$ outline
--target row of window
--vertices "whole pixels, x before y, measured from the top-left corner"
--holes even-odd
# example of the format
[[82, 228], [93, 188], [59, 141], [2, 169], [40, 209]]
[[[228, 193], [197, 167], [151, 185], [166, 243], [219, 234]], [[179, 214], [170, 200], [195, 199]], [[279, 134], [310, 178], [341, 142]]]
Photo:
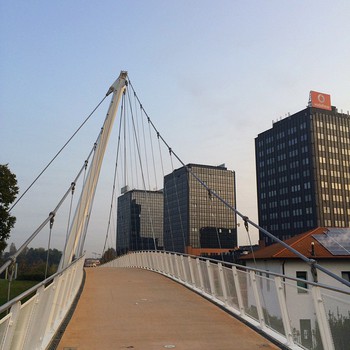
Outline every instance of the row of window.
[[[342, 189], [342, 184], [340, 183], [332, 182], [330, 187], [329, 184], [327, 181], [321, 181], [321, 187], [324, 188], [329, 188], [329, 187], [333, 189], [340, 190]], [[350, 188], [350, 184], [345, 184], [344, 186], [345, 190], [349, 190]]]
[[342, 137], [342, 136], [338, 138], [336, 135], [329, 134], [325, 135], [324, 133], [318, 132], [317, 134], [317, 138], [320, 140], [326, 140], [334, 142], [340, 142], [340, 144], [350, 144], [350, 138], [348, 137]]
[[348, 223], [347, 223], [343, 220], [334, 220], [334, 221], [327, 219], [329, 220], [325, 220], [325, 226], [330, 227], [348, 227], [349, 224], [350, 226], [350, 222]]
[[[291, 204], [298, 204], [302, 202], [302, 198], [301, 196], [291, 197]], [[279, 206], [283, 207], [284, 206], [288, 206], [289, 204], [289, 200], [290, 199], [286, 198], [279, 201]], [[278, 206], [278, 201], [273, 201], [269, 202], [269, 208], [273, 208]], [[304, 201], [306, 202], [310, 202], [312, 198], [311, 194], [309, 194], [304, 196]], [[266, 203], [262, 203], [261, 206], [262, 209], [266, 209]], [[329, 199], [329, 195], [328, 194], [326, 198], [326, 195], [323, 199], [323, 200], [327, 200]], [[266, 197], [266, 195], [262, 196], [261, 195], [261, 199], [265, 199]]]
[[[342, 148], [330, 146], [328, 147], [328, 151], [329, 153], [333, 153], [337, 154], [340, 153], [344, 155], [350, 155], [350, 150], [347, 148]], [[321, 152], [325, 152], [326, 150], [326, 146], [322, 144], [319, 144], [318, 146], [318, 150]]]
[[345, 132], [349, 132], [349, 127], [345, 125], [339, 125], [331, 123], [325, 122], [320, 121], [322, 120], [317, 120], [316, 123], [317, 126], [320, 127], [324, 127], [330, 130], [339, 130]]
[[[333, 213], [336, 214], [343, 215], [345, 211], [344, 208], [340, 207], [337, 207], [333, 208]], [[323, 207], [323, 212], [326, 214], [330, 214], [331, 212], [331, 208], [327, 206]], [[350, 215], [350, 209], [347, 209], [347, 214]]]
[[[295, 184], [297, 185], [293, 185], [290, 187], [290, 191], [291, 193], [298, 192], [301, 190], [301, 185], [299, 184]], [[284, 187], [280, 189], [279, 190], [279, 194], [287, 194], [289, 191], [289, 187]], [[303, 185], [304, 190], [311, 189], [311, 184], [310, 182], [305, 182]], [[267, 184], [268, 186], [272, 186], [276, 185], [276, 180], [274, 179], [270, 180], [269, 180]], [[272, 197], [278, 194], [277, 193], [275, 190], [274, 190], [268, 192], [268, 197]], [[266, 187], [266, 183], [265, 182], [261, 182], [260, 187], [262, 189]], [[263, 198], [267, 198], [265, 197], [260, 197]], [[322, 183], [324, 183], [323, 180]]]
[[[274, 139], [273, 135], [269, 137], [264, 140], [260, 140], [258, 143], [258, 147], [261, 149], [264, 145], [265, 142], [266, 146], [274, 141]], [[299, 143], [297, 142], [299, 141], [297, 137], [293, 137], [295, 138], [288, 140], [288, 146], [293, 146]], [[300, 136], [300, 141], [302, 142], [307, 141], [308, 137], [307, 134], [304, 134]], [[285, 144], [284, 142], [277, 144], [277, 150], [281, 150], [285, 148]], [[266, 154], [270, 154], [274, 152], [274, 148], [273, 146], [266, 149]], [[285, 136], [281, 137], [281, 133], [276, 135], [277, 141]], [[261, 156], [264, 154], [262, 150], [262, 152], [258, 154]], [[283, 136], [285, 132], [282, 132]]]
[[[289, 168], [292, 169], [298, 168], [300, 163], [299, 160], [294, 161], [289, 163]], [[268, 166], [273, 165], [275, 162], [275, 158], [273, 157], [266, 160], [266, 164]], [[277, 168], [279, 172], [287, 170], [287, 166], [288, 165], [284, 164], [279, 166]], [[310, 162], [309, 158], [303, 158], [301, 163], [303, 164], [301, 165], [308, 165]], [[284, 154], [285, 155], [280, 155], [277, 157], [277, 161], [281, 161], [286, 159], [286, 155]], [[263, 160], [262, 159], [259, 163], [259, 167], [261, 168], [265, 167], [265, 161]], [[326, 163], [326, 158], [324, 157], [319, 157], [320, 163]], [[343, 161], [344, 167], [346, 163], [350, 163], [347, 161]], [[338, 163], [334, 165], [339, 165], [339, 160], [333, 160], [338, 162]], [[331, 165], [333, 161], [331, 158], [330, 163]]]
[[[292, 217], [305, 215], [309, 215], [313, 213], [312, 207], [308, 207], [304, 210], [301, 208], [294, 209], [290, 211], [291, 210], [285, 210], [280, 212], [280, 217], [283, 218], [288, 218], [292, 216]], [[277, 219], [279, 218], [278, 213], [279, 212], [273, 212], [268, 215], [269, 219]], [[263, 214], [262, 217], [263, 221], [267, 219], [267, 214]], [[339, 208], [337, 209], [341, 209], [343, 208]], [[326, 208], [325, 206], [324, 209]]]

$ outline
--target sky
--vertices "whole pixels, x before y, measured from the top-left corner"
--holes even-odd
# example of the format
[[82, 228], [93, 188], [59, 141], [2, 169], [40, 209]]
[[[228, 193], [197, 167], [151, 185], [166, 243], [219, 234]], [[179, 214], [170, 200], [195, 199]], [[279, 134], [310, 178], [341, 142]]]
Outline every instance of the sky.
[[[228, 169], [236, 171], [237, 189], [237, 209], [257, 222], [254, 138], [260, 133], [272, 127], [272, 121], [306, 108], [310, 90], [331, 94], [332, 104], [345, 113], [350, 110], [350, 1], [325, 1], [321, 0], [299, 1], [268, 0], [234, 1], [182, 1], [141, 0], [137, 1], [98, 1], [66, 0], [51, 2], [41, 0], [11, 1], [0, 0], [0, 164], [7, 164], [16, 175], [21, 194], [29, 185], [100, 101], [122, 69], [128, 71], [130, 79], [147, 112], [172, 148], [184, 162], [217, 165], [225, 163]], [[106, 101], [74, 140], [13, 210], [17, 220], [8, 243], [14, 242], [18, 248], [48, 215], [67, 188], [90, 150], [104, 119], [108, 106]], [[86, 245], [88, 255], [102, 252], [106, 229], [111, 190], [108, 170], [102, 170]], [[53, 230], [52, 246], [62, 249], [65, 235], [63, 229]], [[46, 247], [49, 233], [47, 228], [31, 245]], [[248, 244], [247, 236], [241, 224], [238, 240], [240, 244]], [[257, 242], [257, 231], [251, 230], [253, 242]], [[113, 162], [112, 155], [106, 154], [106, 164]]]

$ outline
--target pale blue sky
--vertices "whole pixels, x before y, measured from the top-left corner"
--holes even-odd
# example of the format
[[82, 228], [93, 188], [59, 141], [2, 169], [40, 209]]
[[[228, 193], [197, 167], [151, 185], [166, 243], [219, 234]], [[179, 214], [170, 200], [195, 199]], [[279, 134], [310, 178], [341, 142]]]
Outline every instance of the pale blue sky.
[[[24, 190], [96, 105], [122, 70], [127, 70], [146, 110], [169, 143], [185, 162], [202, 163], [216, 165], [223, 163], [236, 172], [238, 209], [257, 221], [254, 144], [257, 134], [271, 127], [271, 121], [304, 108], [307, 104], [309, 91], [314, 90], [331, 94], [332, 104], [345, 111], [350, 110], [350, 1], [342, 1], [159, 1], [14, 1], [0, 0], [0, 163], [9, 163], [11, 170], [17, 174], [20, 188]], [[96, 136], [107, 108], [106, 103], [98, 115], [88, 124], [81, 135], [55, 164], [54, 168], [40, 180], [39, 187], [30, 192], [14, 210], [18, 222], [9, 241], [19, 246], [49, 212], [65, 189]], [[105, 215], [102, 211], [103, 205], [98, 205], [86, 247], [88, 251], [101, 251], [105, 232]], [[47, 241], [47, 235], [36, 240], [35, 245], [44, 246]], [[111, 188], [101, 183], [99, 187], [107, 196]], [[54, 244], [61, 249], [62, 241], [59, 235], [54, 238]], [[244, 232], [240, 230], [240, 243], [246, 244]]]

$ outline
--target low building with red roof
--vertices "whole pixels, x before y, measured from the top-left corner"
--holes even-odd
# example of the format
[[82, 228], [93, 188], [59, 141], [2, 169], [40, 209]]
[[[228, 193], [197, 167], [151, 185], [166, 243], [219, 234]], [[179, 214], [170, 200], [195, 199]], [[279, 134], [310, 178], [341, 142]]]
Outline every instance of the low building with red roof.
[[[277, 289], [274, 278], [272, 278], [271, 273], [281, 274], [298, 280], [291, 280], [283, 279], [282, 287], [287, 306], [289, 317], [293, 325], [293, 337], [307, 348], [313, 347], [317, 342], [316, 338], [317, 328], [314, 305], [311, 296], [314, 287], [302, 280], [323, 284], [343, 289], [348, 289], [348, 287], [321, 271], [313, 273], [310, 265], [305, 262], [281, 244], [276, 242], [275, 244], [262, 248], [241, 258], [247, 266], [265, 271], [257, 272], [254, 282], [247, 275], [247, 303], [252, 308], [256, 308], [253, 283], [257, 285], [263, 310], [269, 318], [278, 320], [281, 316], [279, 314]], [[300, 234], [289, 239], [284, 242], [308, 258], [313, 259], [320, 265], [346, 280], [350, 280], [350, 228], [332, 228], [320, 227], [310, 231]], [[350, 300], [344, 300], [339, 305], [339, 297], [329, 289], [326, 294], [322, 294], [322, 299], [326, 308], [327, 317], [332, 317], [339, 320], [348, 319], [350, 314]]]

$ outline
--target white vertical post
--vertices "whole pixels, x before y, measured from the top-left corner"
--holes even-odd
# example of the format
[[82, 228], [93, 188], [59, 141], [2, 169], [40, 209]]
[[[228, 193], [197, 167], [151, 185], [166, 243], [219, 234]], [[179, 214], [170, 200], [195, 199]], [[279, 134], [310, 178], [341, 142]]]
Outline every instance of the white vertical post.
[[192, 263], [193, 259], [189, 256], [187, 258], [190, 270], [191, 282], [192, 286], [195, 286], [195, 280], [193, 267]]
[[276, 289], [278, 299], [281, 312], [281, 315], [288, 346], [293, 346], [294, 344], [293, 336], [289, 317], [283, 286], [281, 277], [275, 276], [274, 278]]
[[171, 276], [175, 277], [174, 271], [173, 260], [173, 254], [170, 253], [169, 255], [170, 271]]
[[180, 256], [181, 262], [181, 263], [183, 271], [184, 282], [187, 284], [189, 284], [189, 279], [187, 275], [187, 272], [185, 266], [184, 256], [182, 255]]
[[261, 303], [258, 290], [256, 278], [256, 275], [254, 271], [249, 271], [250, 278], [252, 285], [253, 292], [255, 300], [258, 316], [259, 321], [261, 328], [262, 329], [266, 328], [263, 312]]
[[324, 349], [331, 350], [335, 350], [334, 345], [330, 328], [325, 309], [324, 302], [321, 295], [320, 288], [316, 286], [312, 286], [311, 289], [314, 304], [315, 308], [317, 321], [319, 326], [322, 343]]
[[10, 317], [8, 322], [8, 326], [6, 331], [6, 335], [5, 333], [4, 336], [3, 344], [0, 344], [2, 349], [10, 349], [11, 344], [13, 339], [15, 328], [16, 330], [16, 325], [19, 315], [21, 306], [21, 302], [19, 300], [18, 302], [14, 304], [11, 308], [10, 313]]
[[164, 273], [165, 273], [165, 263], [164, 259], [165, 253], [161, 252], [160, 255], [160, 263], [161, 267], [159, 268], [161, 268], [161, 272]]
[[161, 252], [156, 252], [155, 255], [156, 253], [157, 263], [157, 268], [158, 272], [162, 272], [162, 256]]
[[213, 298], [215, 298], [216, 294], [215, 286], [214, 281], [213, 273], [212, 269], [212, 265], [209, 260], [206, 260], [206, 264], [209, 280], [210, 287], [211, 293], [210, 293]]
[[179, 267], [178, 255], [176, 254], [174, 255], [175, 259], [176, 271], [177, 276], [174, 276], [178, 279], [181, 280], [180, 265]]
[[24, 338], [23, 349], [28, 349], [32, 348], [32, 345], [36, 344], [38, 341], [38, 335], [34, 330], [40, 323], [42, 315], [40, 313], [43, 295], [45, 290], [45, 286], [43, 285], [38, 288], [36, 293], [34, 297], [34, 302], [32, 307], [31, 310], [27, 325], [26, 330], [24, 333]]
[[226, 283], [224, 274], [223, 269], [222, 263], [218, 263], [218, 267], [220, 280], [223, 294], [225, 305], [227, 305], [228, 297]]
[[165, 253], [165, 258], [166, 274], [169, 275], [170, 275], [170, 260], [169, 262], [170, 256], [169, 258], [169, 253]]
[[243, 299], [241, 290], [240, 285], [238, 273], [237, 268], [234, 266], [232, 266], [232, 269], [235, 286], [236, 293], [239, 307], [239, 310], [242, 316], [246, 315], [245, 314], [245, 311]]
[[56, 287], [55, 282], [55, 278], [54, 280], [51, 284], [51, 285], [46, 288], [45, 293], [49, 293], [46, 303], [42, 309], [42, 314], [39, 320], [40, 322], [36, 324], [37, 329], [38, 328], [40, 327], [39, 334], [39, 338], [37, 346], [39, 348], [41, 348], [44, 341], [45, 335], [47, 334], [47, 330], [51, 314], [51, 312], [54, 307], [53, 301], [55, 297], [55, 291]]
[[197, 269], [198, 271], [200, 283], [200, 288], [203, 292], [204, 290], [204, 284], [202, 272], [200, 264], [200, 262], [199, 258], [196, 258]]
[[142, 252], [140, 252], [139, 259], [140, 266], [138, 267], [143, 268], [144, 268], [144, 253]]

